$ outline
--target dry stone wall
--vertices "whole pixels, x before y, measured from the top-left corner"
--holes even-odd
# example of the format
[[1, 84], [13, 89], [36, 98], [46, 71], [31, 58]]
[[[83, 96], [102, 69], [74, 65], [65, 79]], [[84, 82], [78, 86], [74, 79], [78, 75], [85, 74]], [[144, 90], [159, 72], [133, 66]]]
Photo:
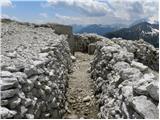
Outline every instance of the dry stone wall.
[[96, 48], [96, 44], [94, 44], [98, 41], [103, 41], [101, 40], [105, 38], [104, 37], [94, 34], [76, 34], [74, 35], [75, 45], [75, 51], [77, 51], [90, 54], [94, 54], [94, 52]]
[[52, 28], [54, 30], [56, 34], [61, 35], [61, 34], [68, 35], [68, 36], [67, 40], [72, 54], [74, 54], [75, 48], [75, 43], [73, 34], [72, 29], [72, 27], [67, 25], [63, 25], [57, 24], [47, 23], [49, 24], [34, 25], [37, 27], [41, 27]]
[[142, 40], [135, 41], [127, 40], [117, 39], [119, 40], [115, 39], [113, 39], [111, 40], [123, 47], [126, 47], [129, 52], [134, 53], [135, 59], [136, 59], [140, 62], [141, 62], [146, 65], [153, 69], [153, 70], [158, 71], [159, 71], [159, 49], [156, 48], [152, 45], [148, 43], [141, 39]]
[[[99, 106], [100, 111], [98, 115], [99, 118], [107, 118], [118, 119], [123, 118], [127, 119], [131, 118], [132, 119], [145, 118], [159, 119], [159, 108], [158, 110], [159, 102], [159, 88], [158, 83], [159, 81], [158, 72], [154, 71], [158, 69], [151, 69], [152, 65], [147, 64], [147, 66], [140, 62], [141, 60], [139, 57], [141, 54], [144, 59], [151, 54], [153, 49], [150, 49], [150, 52], [148, 54], [144, 54], [148, 51], [143, 52], [145, 53], [131, 51], [133, 47], [139, 47], [138, 50], [142, 50], [148, 48], [154, 48], [153, 46], [149, 46], [148, 44], [143, 42], [144, 47], [140, 46], [140, 42], [142, 46], [142, 41], [135, 41], [115, 40], [110, 40], [103, 42], [97, 42], [97, 48], [95, 53], [95, 57], [91, 64], [91, 71], [90, 69], [92, 79], [93, 79], [96, 86], [96, 96], [98, 100]], [[149, 58], [152, 59], [152, 57]], [[156, 64], [158, 63], [153, 63]]]
[[65, 103], [66, 99], [65, 95], [67, 86], [68, 74], [71, 70], [71, 66], [72, 62], [70, 49], [67, 40], [67, 36], [63, 35], [59, 35], [55, 34], [53, 29], [49, 28], [40, 27], [36, 27], [31, 24], [20, 24], [16, 22], [8, 22], [6, 23], [2, 23], [2, 37], [1, 35], [2, 42], [1, 65], [1, 84], [0, 82], [1, 90], [1, 105], [0, 110], [1, 118], [29, 118], [27, 119], [36, 118], [61, 118], [65, 111]]

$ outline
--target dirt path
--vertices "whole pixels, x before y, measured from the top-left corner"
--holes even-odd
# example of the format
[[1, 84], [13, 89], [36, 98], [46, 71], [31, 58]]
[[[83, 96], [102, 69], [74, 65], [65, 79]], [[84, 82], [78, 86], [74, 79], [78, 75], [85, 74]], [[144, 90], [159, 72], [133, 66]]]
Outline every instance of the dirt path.
[[83, 53], [78, 52], [75, 54], [77, 61], [76, 59], [74, 70], [75, 71], [71, 74], [69, 82], [69, 86], [67, 92], [68, 105], [66, 106], [68, 110], [68, 113], [65, 114], [64, 118], [69, 118], [69, 119], [73, 118], [76, 119], [81, 118], [85, 118], [92, 119], [97, 118], [98, 108], [96, 104], [96, 101], [94, 97], [94, 87], [93, 82], [90, 78], [89, 74], [87, 71], [90, 65], [90, 62], [93, 57], [93, 56], [87, 54], [83, 54]]

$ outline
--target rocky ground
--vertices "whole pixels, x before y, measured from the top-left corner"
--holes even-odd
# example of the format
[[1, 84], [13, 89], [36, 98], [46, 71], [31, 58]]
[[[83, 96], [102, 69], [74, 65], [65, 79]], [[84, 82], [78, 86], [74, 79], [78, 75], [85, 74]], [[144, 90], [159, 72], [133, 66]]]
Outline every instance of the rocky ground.
[[67, 106], [66, 106], [68, 111], [64, 118], [72, 118], [76, 119], [80, 118], [95, 119], [97, 118], [98, 110], [98, 105], [96, 104], [96, 100], [94, 94], [95, 91], [93, 82], [90, 77], [90, 75], [87, 71], [90, 66], [90, 62], [93, 58], [93, 56], [79, 52], [77, 52], [75, 53], [76, 61], [74, 64], [74, 71], [70, 76], [70, 78], [68, 82], [67, 95], [66, 93], [68, 102]]
[[[119, 39], [108, 39], [101, 36], [89, 34], [76, 35], [74, 40], [70, 44], [72, 44], [77, 48], [74, 56], [71, 53], [71, 48], [67, 39], [71, 39], [68, 36], [60, 33], [56, 34], [55, 31], [54, 26], [50, 27], [45, 25], [44, 26], [26, 23], [19, 23], [15, 21], [3, 21], [1, 28], [1, 68], [1, 79], [0, 83], [1, 91], [1, 105], [0, 110], [1, 118], [17, 118], [21, 119], [25, 118], [29, 119], [38, 118], [85, 118], [92, 119], [96, 118], [113, 119], [129, 119], [140, 118], [145, 119], [147, 118], [158, 119], [159, 117], [159, 50], [142, 40], [134, 41]], [[65, 28], [63, 25], [63, 29], [59, 27], [57, 28], [62, 32]]]

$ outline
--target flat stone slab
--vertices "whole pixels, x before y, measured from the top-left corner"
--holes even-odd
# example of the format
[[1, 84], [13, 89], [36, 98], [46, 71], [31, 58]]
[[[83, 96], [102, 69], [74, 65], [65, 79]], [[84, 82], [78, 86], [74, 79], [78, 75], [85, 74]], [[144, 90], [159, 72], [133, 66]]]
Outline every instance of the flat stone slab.
[[11, 89], [9, 90], [1, 91], [1, 97], [2, 101], [4, 99], [10, 98], [17, 94], [18, 93], [18, 89]]

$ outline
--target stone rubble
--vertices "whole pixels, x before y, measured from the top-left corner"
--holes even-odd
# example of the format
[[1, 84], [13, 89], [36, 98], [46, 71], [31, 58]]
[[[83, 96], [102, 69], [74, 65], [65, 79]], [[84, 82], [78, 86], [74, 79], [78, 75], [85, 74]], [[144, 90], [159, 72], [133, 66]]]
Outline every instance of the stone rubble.
[[83, 102], [89, 102], [91, 99], [91, 97], [89, 96], [87, 96], [83, 98]]
[[71, 70], [71, 64], [72, 62], [70, 49], [67, 40], [67, 36], [63, 35], [59, 35], [55, 34], [51, 28], [35, 27], [34, 25], [21, 24], [14, 22], [9, 23], [2, 23], [2, 38], [1, 71], [1, 84], [0, 82], [1, 90], [1, 112], [0, 110], [1, 118], [11, 118], [24, 119], [45, 118], [61, 118], [65, 112], [65, 103], [66, 99], [65, 95], [67, 86], [68, 74]]
[[75, 56], [71, 56], [72, 62], [76, 62], [76, 57]]
[[[116, 40], [100, 41], [96, 43], [95, 57], [91, 63], [91, 67], [90, 72], [91, 72], [91, 76], [96, 86], [96, 90], [95, 95], [96, 95], [100, 110], [98, 116], [99, 118], [108, 119], [139, 119], [159, 119], [159, 111], [158, 107], [159, 101], [159, 87], [158, 85], [159, 79], [157, 70], [159, 65], [157, 58], [159, 58], [158, 51], [153, 46], [149, 45], [141, 40], [137, 41]], [[144, 50], [148, 49], [148, 51]], [[153, 55], [151, 54], [156, 53]]]

